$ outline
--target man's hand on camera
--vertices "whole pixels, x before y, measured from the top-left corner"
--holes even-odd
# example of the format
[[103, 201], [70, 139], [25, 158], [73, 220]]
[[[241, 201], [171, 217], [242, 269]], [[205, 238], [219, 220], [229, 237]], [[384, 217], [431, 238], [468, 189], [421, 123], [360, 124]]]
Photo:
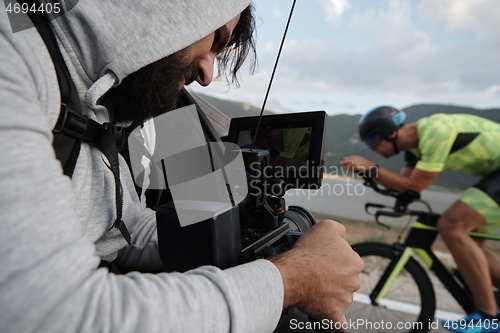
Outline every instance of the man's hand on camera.
[[277, 256], [269, 259], [280, 271], [284, 284], [284, 309], [295, 306], [304, 313], [319, 320], [328, 319], [337, 322], [345, 322], [344, 310], [352, 303], [352, 294], [360, 288], [359, 275], [363, 267], [363, 263], [358, 254], [353, 251], [345, 239], [346, 230], [343, 225], [331, 220], [323, 220], [310, 229], [299, 238], [292, 249]]

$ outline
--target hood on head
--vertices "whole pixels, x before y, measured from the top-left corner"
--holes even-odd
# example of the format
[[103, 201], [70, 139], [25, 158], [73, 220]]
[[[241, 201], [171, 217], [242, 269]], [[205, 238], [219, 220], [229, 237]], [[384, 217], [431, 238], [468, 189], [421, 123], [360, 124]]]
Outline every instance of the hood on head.
[[[121, 82], [125, 77], [143, 67], [180, 50], [203, 38], [231, 20], [248, 6], [252, 0], [115, 0], [80, 0], [76, 6], [66, 14], [54, 20], [53, 24], [57, 35], [67, 56], [71, 59], [70, 67], [74, 68], [87, 88], [87, 105], [94, 109], [96, 101], [112, 86]], [[101, 78], [105, 78], [99, 87], [90, 87]]]
[[81, 0], [70, 12], [57, 20], [65, 37], [61, 37], [65, 48], [71, 47], [88, 77], [94, 82], [107, 72], [112, 72], [120, 81], [128, 75], [149, 64], [178, 51], [201, 39], [228, 22], [249, 5], [250, 0], [141, 0], [123, 0], [119, 1], [101, 0]]

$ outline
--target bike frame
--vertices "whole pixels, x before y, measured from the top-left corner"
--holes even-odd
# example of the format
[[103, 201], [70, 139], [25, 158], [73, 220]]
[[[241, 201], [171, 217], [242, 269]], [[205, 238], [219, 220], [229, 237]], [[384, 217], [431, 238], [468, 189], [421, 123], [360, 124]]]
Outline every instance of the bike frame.
[[[438, 235], [437, 222], [441, 215], [432, 213], [420, 212], [412, 214], [419, 216], [417, 221], [413, 222], [404, 242], [402, 243], [397, 242], [393, 244], [393, 248], [397, 255], [388, 266], [372, 292], [370, 296], [373, 305], [377, 305], [384, 296], [394, 280], [401, 272], [410, 258], [415, 254], [422, 259], [422, 260], [434, 273], [451, 294], [467, 313], [474, 311], [475, 305], [472, 296], [459, 276], [452, 274], [441, 262], [432, 251], [431, 247]], [[500, 240], [500, 236], [474, 232], [470, 236]]]

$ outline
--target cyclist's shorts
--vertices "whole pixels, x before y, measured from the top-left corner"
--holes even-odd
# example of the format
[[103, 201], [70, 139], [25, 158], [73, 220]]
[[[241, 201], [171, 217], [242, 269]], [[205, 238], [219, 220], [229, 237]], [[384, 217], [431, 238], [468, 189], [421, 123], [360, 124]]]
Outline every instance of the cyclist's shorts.
[[486, 219], [487, 224], [481, 227], [487, 232], [494, 233], [500, 229], [500, 170], [498, 170], [483, 178], [479, 182], [462, 193], [459, 199], [473, 208], [481, 214]]

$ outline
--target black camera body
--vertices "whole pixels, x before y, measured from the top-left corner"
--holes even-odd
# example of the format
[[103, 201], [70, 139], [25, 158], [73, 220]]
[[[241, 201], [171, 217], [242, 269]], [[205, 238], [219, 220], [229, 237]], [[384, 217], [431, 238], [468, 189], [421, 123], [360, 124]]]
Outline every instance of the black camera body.
[[[236, 118], [232, 120], [227, 141], [240, 145], [245, 168], [248, 188], [248, 195], [238, 204], [227, 204], [216, 202], [186, 200], [171, 202], [158, 207], [156, 214], [160, 256], [162, 260], [164, 271], [185, 271], [204, 265], [212, 265], [223, 269], [260, 258], [266, 258], [290, 249], [299, 236], [316, 223], [313, 217], [306, 209], [296, 206], [289, 207], [287, 212], [283, 196], [288, 189], [295, 188], [309, 190], [321, 187], [323, 163], [322, 159], [326, 113], [322, 111], [282, 115], [264, 116], [259, 127], [259, 117]], [[182, 227], [178, 218], [179, 214], [197, 214], [201, 211], [213, 217], [200, 222]], [[254, 142], [257, 137], [260, 141]]]

